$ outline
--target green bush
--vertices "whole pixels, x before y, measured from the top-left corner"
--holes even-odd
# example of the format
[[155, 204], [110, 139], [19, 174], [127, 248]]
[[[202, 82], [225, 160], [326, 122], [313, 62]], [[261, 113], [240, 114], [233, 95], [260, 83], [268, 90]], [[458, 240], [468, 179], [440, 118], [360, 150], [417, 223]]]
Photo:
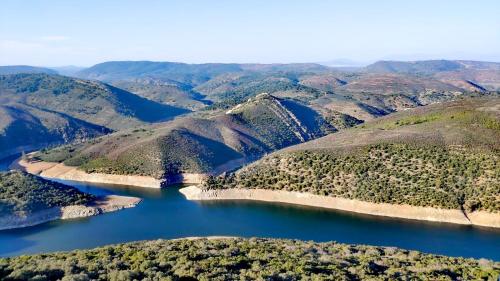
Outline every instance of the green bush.
[[64, 253], [56, 253], [0, 259], [0, 279], [8, 281], [19, 280], [182, 280], [496, 280], [500, 273], [500, 264], [492, 261], [439, 256], [392, 248], [342, 244], [332, 242], [326, 243], [305, 242], [296, 240], [258, 239], [198, 239], [162, 240], [115, 245], [89, 250], [80, 250]]
[[252, 165], [236, 173], [212, 178], [204, 184], [205, 188], [213, 189], [224, 188], [257, 188], [307, 192], [320, 195], [335, 196], [378, 203], [407, 204], [418, 206], [426, 206], [450, 209], [463, 209], [467, 211], [484, 210], [492, 212], [500, 212], [500, 164], [500, 157], [496, 154], [477, 151], [461, 150], [457, 148], [447, 148], [439, 146], [402, 143], [380, 143], [357, 148], [346, 152], [322, 151], [301, 151], [274, 155], [264, 159], [256, 165]]
[[50, 181], [33, 175], [18, 171], [0, 172], [0, 214], [4, 215], [11, 214], [18, 214], [22, 215], [54, 207], [60, 207], [64, 206], [86, 204], [95, 199], [92, 195], [80, 192], [75, 188], [62, 184]]

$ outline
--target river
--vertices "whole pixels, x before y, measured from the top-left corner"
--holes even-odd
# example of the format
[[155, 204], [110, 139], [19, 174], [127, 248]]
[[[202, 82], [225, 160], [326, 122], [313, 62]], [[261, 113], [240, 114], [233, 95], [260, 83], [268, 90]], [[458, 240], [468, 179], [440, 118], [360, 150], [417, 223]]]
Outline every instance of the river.
[[377, 217], [337, 211], [282, 204], [236, 201], [196, 202], [187, 200], [178, 191], [179, 185], [160, 190], [120, 186], [90, 185], [66, 182], [84, 191], [96, 194], [114, 194], [136, 196], [144, 199], [138, 207], [88, 218], [62, 221], [55, 221], [28, 228], [0, 231], [0, 256], [6, 256], [88, 248], [110, 244], [141, 240], [176, 238], [194, 236], [229, 236], [290, 238], [307, 240], [390, 246], [452, 256], [460, 256], [500, 260], [500, 230], [440, 223], [424, 222]]

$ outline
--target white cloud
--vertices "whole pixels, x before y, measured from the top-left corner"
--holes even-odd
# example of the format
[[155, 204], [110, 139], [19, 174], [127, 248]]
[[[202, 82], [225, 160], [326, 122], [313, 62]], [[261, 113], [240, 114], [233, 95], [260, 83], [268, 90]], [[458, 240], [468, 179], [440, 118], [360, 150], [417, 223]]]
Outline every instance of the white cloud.
[[52, 41], [50, 42], [59, 41], [64, 41], [69, 39], [70, 38], [66, 36], [56, 35], [52, 35], [50, 36], [44, 36], [40, 37], [41, 40], [46, 41]]

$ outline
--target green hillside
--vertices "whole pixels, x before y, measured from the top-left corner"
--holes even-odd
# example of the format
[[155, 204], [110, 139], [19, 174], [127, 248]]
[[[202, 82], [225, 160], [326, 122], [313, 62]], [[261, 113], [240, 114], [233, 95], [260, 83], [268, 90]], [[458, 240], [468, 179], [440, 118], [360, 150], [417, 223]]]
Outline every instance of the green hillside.
[[500, 98], [488, 98], [486, 99], [469, 99], [423, 107], [398, 113], [328, 136], [276, 152], [234, 173], [210, 179], [204, 186], [209, 189], [228, 188], [257, 188], [309, 192], [315, 194], [348, 198], [380, 203], [408, 204], [418, 206], [428, 206], [452, 209], [463, 209], [467, 211], [482, 210], [493, 212], [500, 211], [500, 112]]
[[359, 71], [344, 71], [315, 64], [190, 64], [163, 62], [131, 61], [105, 62], [79, 72], [81, 77], [108, 81], [144, 97], [160, 103], [196, 110], [228, 109], [257, 95], [264, 92], [283, 98], [296, 99], [322, 113], [332, 110], [366, 121], [393, 112], [438, 102], [443, 102], [466, 97], [485, 95], [497, 90], [500, 85], [500, 70], [495, 63], [467, 61], [455, 61], [440, 60], [410, 62], [384, 61], [378, 62]]
[[55, 207], [61, 207], [71, 205], [79, 205], [88, 203], [94, 199], [93, 196], [79, 191], [75, 188], [58, 183], [46, 180], [42, 178], [26, 173], [18, 171], [12, 171], [8, 172], [0, 172], [0, 215], [25, 215], [50, 208]]
[[294, 101], [282, 99], [266, 94], [262, 94], [226, 112], [220, 111], [181, 118], [162, 124], [136, 129], [126, 130], [79, 145], [66, 146], [42, 152], [37, 155], [41, 160], [63, 162], [68, 165], [78, 166], [89, 172], [103, 172], [108, 173], [146, 175], [158, 178], [181, 172], [209, 172], [229, 161], [244, 158], [255, 158], [271, 151], [319, 137], [336, 130], [321, 115], [301, 104]]
[[296, 240], [286, 240], [254, 238], [250, 239], [232, 238], [230, 239], [195, 239], [161, 240], [122, 244], [87, 250], [0, 259], [0, 279], [8, 281], [33, 279], [38, 280], [496, 280], [500, 273], [500, 264], [492, 261], [449, 257], [426, 254], [394, 248], [341, 244], [333, 242], [324, 243], [304, 242]]
[[186, 112], [185, 110], [153, 102], [117, 88], [102, 83], [71, 78], [57, 75], [37, 74], [17, 74], [0, 76], [0, 98], [6, 103], [20, 103], [39, 108], [65, 114], [94, 124], [104, 126], [111, 129], [119, 129], [150, 122], [155, 122], [168, 119]]
[[163, 104], [165, 104], [182, 108], [189, 110], [198, 110], [203, 108], [212, 102], [206, 100], [203, 95], [191, 89], [191, 86], [176, 82], [171, 81], [151, 78], [136, 78], [138, 79], [123, 80], [112, 82], [113, 85], [119, 88], [126, 90], [144, 98]]
[[80, 120], [76, 119], [64, 114], [20, 104], [0, 105], [0, 158], [25, 151], [42, 148], [51, 145], [62, 144], [75, 141], [79, 142], [112, 132], [109, 129]]

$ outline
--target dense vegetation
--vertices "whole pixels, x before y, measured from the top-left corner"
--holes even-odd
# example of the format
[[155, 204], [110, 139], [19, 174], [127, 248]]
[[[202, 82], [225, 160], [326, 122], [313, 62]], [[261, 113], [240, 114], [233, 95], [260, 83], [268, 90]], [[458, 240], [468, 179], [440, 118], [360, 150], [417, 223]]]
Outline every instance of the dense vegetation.
[[486, 153], [451, 149], [435, 146], [421, 146], [412, 144], [380, 143], [341, 153], [325, 151], [303, 151], [269, 157], [256, 166], [248, 169], [243, 173], [212, 179], [207, 184], [207, 188], [258, 188], [307, 192], [320, 195], [341, 197], [379, 203], [405, 204], [453, 209], [500, 211], [500, 202], [498, 198], [500, 190], [500, 157]]
[[218, 101], [206, 109], [215, 109], [220, 108], [227, 109], [244, 102], [249, 98], [253, 97], [261, 93], [268, 93], [278, 96], [282, 95], [287, 96], [291, 96], [298, 100], [305, 102], [315, 99], [326, 93], [317, 89], [301, 85], [294, 77], [290, 77], [286, 74], [274, 75], [258, 75], [244, 76], [232, 81], [229, 86], [224, 84], [225, 88], [220, 86], [212, 89], [207, 85], [203, 85], [197, 89], [207, 94], [209, 98]]
[[257, 133], [259, 137], [267, 146], [270, 151], [319, 137], [334, 131], [334, 127], [328, 123], [315, 111], [299, 103], [284, 99], [279, 99], [266, 93], [263, 93], [238, 106], [230, 111], [232, 117], [236, 122], [247, 126]]
[[479, 210], [494, 212], [500, 211], [500, 121], [496, 115], [498, 100], [486, 100], [466, 101], [440, 105], [429, 109], [403, 113], [365, 124], [358, 128], [344, 131], [337, 136], [330, 136], [283, 151], [271, 155], [234, 173], [210, 178], [205, 184], [205, 188], [213, 189], [228, 188], [257, 188], [308, 192], [320, 195], [344, 197], [378, 203], [408, 204], [418, 206], [428, 206], [451, 209], [463, 209], [469, 212]]
[[83, 193], [72, 187], [62, 184], [50, 181], [33, 175], [18, 171], [0, 172], [0, 214], [5, 215], [9, 214], [24, 215], [49, 208], [84, 204], [88, 203], [94, 199], [93, 195]]
[[394, 248], [328, 243], [317, 243], [292, 240], [262, 239], [235, 239], [184, 239], [167, 241], [163, 240], [123, 244], [87, 250], [0, 259], [0, 279], [5, 280], [171, 280], [496, 280], [500, 272], [500, 264], [492, 261], [438, 256]]

